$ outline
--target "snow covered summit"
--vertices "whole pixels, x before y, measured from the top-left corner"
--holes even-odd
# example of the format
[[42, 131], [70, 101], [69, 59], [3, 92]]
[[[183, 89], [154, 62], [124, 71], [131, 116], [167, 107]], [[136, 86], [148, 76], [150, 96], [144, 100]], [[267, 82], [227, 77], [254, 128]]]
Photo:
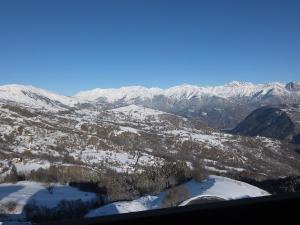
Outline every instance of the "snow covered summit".
[[45, 109], [49, 111], [56, 111], [65, 110], [74, 107], [78, 109], [98, 109], [102, 108], [111, 109], [131, 105], [137, 105], [185, 117], [194, 118], [213, 128], [226, 129], [234, 127], [253, 110], [265, 105], [292, 104], [300, 104], [300, 84], [296, 82], [291, 82], [287, 84], [279, 83], [255, 84], [247, 82], [242, 82], [234, 81], [228, 84], [219, 86], [200, 86], [185, 84], [164, 89], [155, 87], [151, 88], [140, 86], [133, 86], [117, 88], [104, 89], [98, 88], [93, 90], [80, 92], [72, 97], [65, 96], [57, 94], [41, 89], [30, 86], [16, 85], [8, 85], [0, 86], [0, 103], [11, 103], [24, 105], [32, 108]]
[[[286, 84], [275, 82], [276, 83], [259, 84], [255, 84], [248, 82], [242, 82], [234, 81], [230, 83], [222, 86], [202, 86], [190, 85], [186, 84], [172, 87], [167, 89], [153, 88], [148, 88], [140, 86], [123, 87], [119, 88], [111, 89], [102, 89], [98, 88], [93, 90], [80, 92], [74, 96], [84, 100], [94, 101], [98, 99], [103, 98], [108, 102], [112, 103], [121, 100], [125, 101], [129, 101], [136, 98], [144, 99], [152, 99], [156, 96], [163, 96], [167, 98], [175, 98], [179, 100], [183, 98], [189, 99], [193, 97], [197, 97], [200, 98], [204, 96], [216, 96], [224, 98], [231, 98], [244, 96], [245, 97], [249, 97], [257, 95], [258, 93], [263, 94], [269, 94], [273, 91], [277, 90], [280, 95], [284, 95], [288, 94], [292, 90], [296, 90], [293, 87], [297, 86], [296, 83], [292, 83]], [[300, 96], [300, 91], [296, 89], [297, 94]]]
[[11, 85], [6, 85], [0, 86], [0, 101], [5, 102], [11, 102], [31, 107], [36, 108], [43, 108], [51, 110], [57, 109], [61, 109], [64, 107], [73, 107], [81, 101], [73, 97], [69, 97], [61, 95], [42, 89], [31, 86], [13, 84]]

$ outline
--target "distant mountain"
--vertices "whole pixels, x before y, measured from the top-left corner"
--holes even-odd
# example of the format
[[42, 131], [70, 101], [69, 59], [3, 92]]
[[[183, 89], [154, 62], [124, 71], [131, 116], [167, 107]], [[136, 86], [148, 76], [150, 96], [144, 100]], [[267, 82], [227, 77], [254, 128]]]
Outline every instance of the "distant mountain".
[[252, 111], [258, 108], [266, 105], [289, 104], [300, 103], [300, 84], [296, 82], [291, 82], [287, 84], [278, 83], [256, 84], [235, 81], [223, 86], [204, 87], [192, 85], [184, 85], [172, 87], [167, 89], [153, 88], [147, 88], [139, 86], [128, 87], [124, 87], [117, 89], [96, 89], [89, 91], [79, 92], [75, 97], [95, 103], [99, 103], [113, 106], [122, 106], [130, 104], [136, 104], [191, 118], [196, 118], [210, 126], [216, 128], [230, 128], [234, 127]]
[[202, 100], [206, 97], [215, 97], [225, 99], [237, 99], [245, 97], [251, 98], [252, 101], [267, 101], [268, 98], [277, 96], [278, 100], [287, 99], [291, 101], [298, 101], [297, 97], [300, 97], [300, 84], [296, 82], [291, 82], [287, 84], [280, 83], [254, 84], [247, 82], [239, 82], [235, 81], [223, 86], [202, 86], [188, 85], [186, 84], [165, 89], [155, 88], [148, 88], [140, 86], [123, 87], [116, 89], [100, 89], [98, 88], [93, 90], [80, 92], [74, 96], [77, 98], [94, 102], [97, 101], [105, 101], [109, 103], [123, 102], [127, 102], [140, 100], [144, 101], [149, 100], [153, 100], [158, 96], [163, 96], [166, 98], [178, 101], [183, 100], [190, 100], [196, 98]]
[[67, 110], [71, 108], [82, 108], [80, 109], [93, 108], [98, 110], [105, 109], [111, 109], [134, 104], [190, 118], [194, 118], [211, 127], [221, 129], [233, 128], [247, 116], [252, 111], [263, 106], [283, 104], [300, 104], [300, 84], [296, 82], [291, 82], [287, 84], [278, 83], [256, 84], [235, 81], [222, 86], [206, 86], [184, 85], [172, 87], [167, 89], [153, 88], [148, 88], [140, 86], [123, 87], [116, 89], [97, 89], [80, 92], [72, 97], [63, 96], [31, 86], [11, 85], [0, 86], [0, 102], [8, 102], [20, 104], [30, 107], [55, 111]]
[[77, 98], [64, 96], [62, 95], [56, 94], [52, 92], [31, 86], [19, 85], [14, 84], [12, 85], [6, 85], [0, 86], [0, 102], [15, 103], [30, 107], [41, 109], [50, 110], [50, 111], [55, 110], [63, 110], [70, 107], [74, 107], [77, 103], [78, 104], [85, 101], [78, 100]]

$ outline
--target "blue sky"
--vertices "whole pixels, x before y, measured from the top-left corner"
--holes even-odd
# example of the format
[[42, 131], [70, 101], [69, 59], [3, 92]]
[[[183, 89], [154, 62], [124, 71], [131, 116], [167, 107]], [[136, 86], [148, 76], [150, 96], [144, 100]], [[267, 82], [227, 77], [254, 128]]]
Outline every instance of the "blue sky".
[[206, 1], [146, 0], [81, 0], [53, 0], [49, 1], [43, 0], [1, 0], [0, 5], [0, 84], [16, 83], [29, 84], [70, 95], [80, 90], [102, 87], [117, 87], [131, 85], [137, 85], [167, 87], [184, 83], [203, 85], [219, 85], [233, 80], [248, 81], [256, 83], [275, 81], [287, 82], [300, 79], [300, 1], [274, 0], [212, 0]]

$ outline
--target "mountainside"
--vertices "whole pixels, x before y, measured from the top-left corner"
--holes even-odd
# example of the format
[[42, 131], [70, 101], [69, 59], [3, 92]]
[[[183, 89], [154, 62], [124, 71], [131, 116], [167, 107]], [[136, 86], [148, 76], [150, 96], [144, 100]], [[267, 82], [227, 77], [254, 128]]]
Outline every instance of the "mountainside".
[[[299, 93], [296, 83], [291, 83], [285, 86], [277, 83], [262, 85], [235, 82], [225, 86], [213, 87], [180, 86], [164, 90], [155, 88], [151, 89], [140, 87], [123, 88], [114, 90], [100, 90], [92, 91], [94, 97], [84, 97], [89, 93], [82, 93], [74, 97], [66, 97], [32, 87], [16, 85], [0, 86], [0, 155], [3, 160], [3, 172], [12, 168], [7, 164], [17, 157], [24, 159], [23, 166], [16, 164], [17, 168], [35, 168], [39, 162], [68, 163], [110, 168], [119, 171], [126, 171], [131, 172], [141, 170], [146, 166], [162, 164], [166, 161], [182, 160], [192, 167], [200, 167], [205, 170], [221, 173], [242, 173], [246, 176], [271, 177], [298, 174], [300, 170], [299, 157], [293, 147], [286, 143], [286, 139], [298, 141], [294, 121], [299, 121], [298, 108], [290, 105], [284, 109], [264, 108], [255, 111], [254, 115], [262, 111], [262, 115], [247, 118], [234, 132], [252, 136], [258, 135], [281, 139], [282, 141], [260, 137], [243, 137], [225, 133], [219, 130], [209, 127], [206, 121], [195, 117], [184, 116], [180, 113], [168, 112], [173, 110], [158, 110], [156, 106], [151, 108], [143, 106], [147, 103], [155, 104], [157, 98], [166, 98], [166, 103], [161, 106], [175, 108], [186, 107], [197, 102], [201, 105], [205, 102], [210, 105], [203, 109], [195, 103], [194, 107], [201, 111], [206, 110], [201, 115], [208, 120], [214, 118], [206, 111], [215, 104], [214, 99], [222, 99], [223, 103], [229, 101], [240, 106], [250, 99], [263, 99], [276, 93], [276, 98], [286, 98], [290, 101], [296, 101]], [[99, 99], [99, 93], [106, 98], [107, 103]], [[127, 104], [132, 101], [142, 104]], [[217, 109], [223, 113], [226, 109]], [[230, 115], [235, 118], [234, 114]]]
[[[4, 183], [0, 188], [7, 190], [0, 205], [0, 220], [3, 212], [5, 216], [15, 211], [22, 219], [25, 212], [38, 212], [40, 217], [45, 212], [53, 212], [53, 218], [64, 218], [64, 213], [54, 214], [68, 209], [68, 205], [79, 207], [81, 213], [86, 214], [88, 209], [92, 209], [109, 204], [96, 210], [94, 215], [110, 213], [112, 208], [120, 212], [143, 210], [162, 205], [152, 205], [161, 194], [185, 183], [190, 193], [191, 202], [182, 202], [182, 204], [190, 204], [235, 198], [260, 196], [266, 193], [244, 184], [212, 176], [216, 175], [258, 182], [292, 176], [300, 176], [300, 156], [298, 148], [300, 128], [299, 92], [297, 83], [257, 85], [246, 83], [233, 83], [220, 87], [201, 87], [186, 85], [163, 90], [155, 88], [133, 87], [110, 90], [98, 90], [89, 97], [83, 93], [70, 98], [30, 86], [10, 85], [0, 86], [0, 182]], [[79, 196], [86, 192], [96, 192], [97, 202], [76, 201], [76, 196], [70, 196], [70, 202], [63, 201], [63, 194], [56, 192], [60, 189], [76, 191], [68, 186], [80, 189]], [[53, 210], [39, 208], [34, 204], [27, 204], [30, 199], [53, 195]], [[225, 127], [240, 121], [245, 118], [232, 133], [215, 127]], [[209, 175], [208, 182], [198, 184], [190, 179], [201, 181]], [[22, 198], [27, 192], [32, 197]], [[36, 218], [34, 213], [26, 219]], [[278, 104], [285, 101], [286, 105]], [[15, 186], [10, 184], [18, 182]]]
[[[46, 207], [50, 209], [58, 206], [62, 200], [67, 201], [76, 201], [80, 200], [84, 202], [95, 201], [96, 199], [96, 194], [88, 192], [83, 192], [75, 188], [69, 186], [57, 184], [53, 185], [53, 191], [54, 192], [50, 193], [45, 186], [45, 184], [41, 183], [25, 181], [21, 181], [14, 184], [8, 183], [0, 184], [0, 209], [4, 211], [5, 206], [12, 202], [16, 203], [15, 209], [10, 211], [10, 215], [5, 219], [9, 220], [23, 220], [26, 218], [28, 211], [26, 212], [26, 207], [31, 204], [37, 205], [41, 207]], [[26, 223], [8, 222], [4, 222], [4, 224], [28, 224]]]
[[280, 106], [272, 107], [268, 106], [260, 108], [254, 111], [243, 120], [236, 128], [232, 130], [232, 133], [253, 136], [262, 136], [284, 140], [291, 141], [295, 143], [300, 143], [298, 141], [298, 137], [300, 134], [300, 105], [278, 105]]
[[148, 88], [140, 86], [124, 87], [117, 89], [96, 89], [89, 91], [80, 92], [72, 97], [64, 96], [30, 86], [16, 85], [8, 85], [0, 86], [0, 101], [10, 103], [20, 104], [24, 106], [53, 111], [67, 110], [73, 107], [83, 109], [89, 108], [94, 110], [111, 109], [132, 104], [138, 105], [190, 118], [194, 118], [201, 121], [207, 125], [214, 128], [223, 129], [233, 128], [247, 116], [252, 111], [263, 106], [283, 104], [300, 104], [300, 84], [295, 82], [291, 82], [287, 84], [277, 83], [261, 84], [257, 84], [237, 82], [232, 82], [223, 86], [205, 87], [190, 85], [184, 85], [172, 87], [167, 89], [153, 88]]
[[196, 118], [201, 121], [212, 127], [219, 128], [230, 128], [234, 127], [252, 111], [257, 108], [266, 105], [289, 104], [300, 103], [300, 96], [299, 83], [293, 82], [286, 84], [279, 83], [259, 84], [236, 82], [232, 82], [223, 86], [205, 87], [190, 85], [184, 85], [173, 87], [168, 89], [152, 88], [147, 88], [139, 86], [128, 87], [124, 87], [117, 89], [96, 89], [78, 93], [75, 97], [95, 103], [108, 105], [111, 107], [118, 106], [122, 106], [130, 104], [136, 104], [188, 117]]
[[31, 107], [53, 111], [63, 110], [68, 108], [73, 107], [77, 104], [85, 102], [77, 99], [77, 98], [60, 95], [41, 89], [30, 86], [18, 85], [4, 85], [0, 87], [0, 102], [5, 103], [13, 103], [20, 104], [24, 106]]
[[[41, 162], [40, 168], [49, 163], [53, 165], [70, 164], [98, 168], [109, 168], [121, 172], [129, 172], [140, 171], [150, 165], [161, 165], [165, 162], [180, 160], [186, 162], [190, 167], [201, 168], [206, 171], [224, 174], [238, 174], [259, 178], [300, 174], [300, 158], [293, 148], [282, 142], [261, 137], [244, 137], [227, 134], [208, 127], [200, 122], [179, 116], [135, 105], [131, 105], [110, 110], [97, 111], [85, 109], [72, 109], [56, 113], [41, 111], [37, 109], [29, 109], [22, 106], [0, 104], [0, 155], [4, 172], [11, 170], [12, 164], [21, 170], [27, 170], [24, 168], [39, 168], [35, 166]], [[22, 158], [22, 162], [16, 162], [14, 158]]]

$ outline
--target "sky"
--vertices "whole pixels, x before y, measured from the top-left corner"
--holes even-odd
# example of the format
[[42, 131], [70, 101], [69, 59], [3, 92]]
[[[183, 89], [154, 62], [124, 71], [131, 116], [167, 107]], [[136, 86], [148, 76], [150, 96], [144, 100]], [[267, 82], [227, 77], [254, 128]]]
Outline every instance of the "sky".
[[185, 83], [197, 85], [220, 85], [234, 80], [258, 83], [300, 81], [300, 1], [276, 0], [210, 0], [204, 1], [176, 0], [60, 0], [0, 0], [0, 85], [14, 83], [32, 85], [68, 95], [72, 95], [81, 90], [137, 85], [164, 88]]

